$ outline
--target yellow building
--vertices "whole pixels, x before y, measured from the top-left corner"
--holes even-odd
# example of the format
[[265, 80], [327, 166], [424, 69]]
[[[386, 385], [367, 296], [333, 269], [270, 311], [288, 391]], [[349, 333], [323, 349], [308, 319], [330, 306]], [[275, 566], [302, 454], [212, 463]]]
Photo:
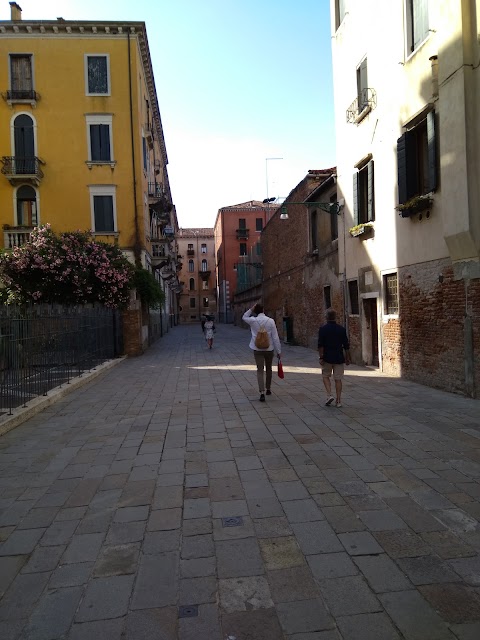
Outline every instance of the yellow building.
[[176, 267], [175, 232], [178, 226], [167, 174], [167, 156], [145, 25], [141, 22], [45, 21], [25, 21], [18, 3], [11, 2], [11, 21], [0, 21], [0, 143], [1, 172], [0, 181], [0, 222], [4, 230], [4, 246], [8, 249], [23, 243], [34, 226], [49, 223], [56, 232], [79, 229], [91, 230], [96, 239], [117, 243], [131, 260], [155, 272], [167, 294], [166, 314], [170, 315], [169, 324], [176, 315]]

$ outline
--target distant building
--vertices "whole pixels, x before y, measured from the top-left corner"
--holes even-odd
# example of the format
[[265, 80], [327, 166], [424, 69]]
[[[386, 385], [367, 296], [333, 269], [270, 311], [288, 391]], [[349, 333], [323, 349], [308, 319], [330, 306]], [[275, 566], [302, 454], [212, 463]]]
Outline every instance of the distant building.
[[253, 200], [248, 202], [221, 208], [218, 212], [214, 228], [217, 275], [218, 299], [218, 314], [221, 322], [233, 322], [234, 318], [233, 309], [233, 297], [239, 290], [243, 290], [261, 278], [261, 249], [260, 238], [263, 228], [277, 207]]
[[94, 238], [118, 245], [130, 260], [154, 272], [166, 295], [164, 311], [140, 320], [142, 340], [146, 345], [149, 329], [161, 333], [175, 322], [177, 280], [175, 237], [178, 226], [167, 173], [168, 161], [145, 25], [141, 22], [110, 21], [22, 20], [21, 7], [11, 1], [11, 21], [0, 21], [0, 92], [0, 158], [2, 164], [0, 186], [0, 223], [3, 227], [4, 247], [10, 249], [25, 242], [34, 226], [50, 223], [55, 232], [80, 229], [91, 230]]
[[179, 276], [182, 288], [179, 301], [179, 318], [181, 323], [199, 322], [202, 315], [207, 314], [217, 317], [214, 232], [213, 228], [180, 228], [177, 235], [178, 251], [181, 258], [182, 267]]
[[346, 279], [348, 322], [354, 361], [379, 365], [383, 371], [432, 386], [473, 396], [480, 393], [480, 188], [479, 173], [480, 124], [477, 99], [480, 94], [479, 5], [471, 0], [370, 0], [367, 4], [350, 0], [331, 0], [333, 64], [336, 124], [338, 197], [346, 202], [340, 227], [339, 260]]

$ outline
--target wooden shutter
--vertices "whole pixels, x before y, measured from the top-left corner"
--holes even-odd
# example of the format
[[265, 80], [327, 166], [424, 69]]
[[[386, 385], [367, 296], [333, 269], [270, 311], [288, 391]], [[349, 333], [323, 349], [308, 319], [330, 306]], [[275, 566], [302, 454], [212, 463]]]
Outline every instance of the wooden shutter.
[[95, 228], [95, 232], [109, 232], [114, 231], [113, 206], [113, 200], [112, 196], [106, 195], [102, 195], [100, 196], [94, 196], [94, 206]]
[[10, 60], [11, 62], [11, 89], [15, 91], [24, 91], [28, 92], [32, 90], [31, 56], [11, 56]]
[[428, 191], [434, 191], [437, 187], [437, 170], [436, 147], [435, 115], [435, 111], [432, 111], [427, 114], [427, 131], [428, 153]]
[[90, 125], [90, 133], [91, 155], [91, 161], [100, 161], [101, 157], [100, 130], [100, 125]]
[[428, 0], [412, 0], [413, 16], [412, 14], [413, 32], [413, 50], [415, 50], [423, 41], [427, 36], [429, 31], [428, 6]]
[[370, 222], [375, 220], [374, 192], [374, 164], [373, 160], [370, 160], [367, 165], [367, 221]]
[[353, 206], [354, 222], [354, 226], [359, 225], [359, 192], [358, 194], [359, 179], [358, 172], [353, 173]]

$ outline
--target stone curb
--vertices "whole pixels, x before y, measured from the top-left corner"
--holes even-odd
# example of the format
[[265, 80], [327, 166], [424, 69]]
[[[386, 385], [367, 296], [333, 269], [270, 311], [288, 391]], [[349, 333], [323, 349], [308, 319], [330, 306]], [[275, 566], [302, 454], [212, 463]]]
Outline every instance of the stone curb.
[[12, 430], [53, 403], [67, 395], [76, 389], [80, 388], [119, 364], [128, 356], [122, 356], [108, 361], [96, 366], [95, 370], [83, 373], [81, 377], [73, 378], [70, 383], [53, 389], [48, 392], [49, 396], [43, 396], [37, 397], [29, 401], [29, 406], [24, 408], [14, 409], [15, 414], [4, 416], [0, 418], [0, 437]]

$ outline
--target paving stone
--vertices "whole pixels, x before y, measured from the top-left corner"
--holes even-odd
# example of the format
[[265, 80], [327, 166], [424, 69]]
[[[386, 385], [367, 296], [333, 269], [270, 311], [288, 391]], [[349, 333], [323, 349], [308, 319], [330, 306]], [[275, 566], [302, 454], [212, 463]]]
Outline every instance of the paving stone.
[[378, 544], [374, 537], [369, 532], [357, 532], [353, 533], [338, 534], [340, 535], [338, 537], [345, 549], [350, 555], [370, 555], [382, 553], [382, 549]]
[[454, 640], [453, 636], [448, 630], [446, 626], [440, 617], [417, 591], [412, 590], [410, 591], [396, 592], [380, 595], [379, 597], [388, 614], [392, 619], [403, 635], [410, 640]]
[[447, 563], [434, 556], [422, 556], [418, 558], [399, 558], [397, 561], [400, 568], [410, 579], [414, 585], [429, 584], [437, 582], [457, 582], [461, 578], [449, 567]]
[[44, 589], [50, 576], [48, 572], [43, 573], [25, 574], [20, 574], [16, 577], [0, 603], [0, 620], [18, 620], [24, 618], [28, 618], [31, 612]]
[[[73, 507], [61, 509], [58, 512], [55, 518], [55, 522], [67, 521], [72, 520], [80, 520], [84, 517], [87, 510], [86, 506], [81, 507]], [[57, 495], [56, 493], [51, 495]]]
[[465, 582], [474, 586], [480, 586], [480, 558], [478, 555], [474, 558], [460, 559], [451, 560], [449, 564], [454, 570], [458, 574], [463, 578]]
[[219, 462], [208, 462], [208, 469], [209, 477], [212, 478], [237, 477], [238, 473], [237, 468], [235, 462], [231, 461], [223, 461]]
[[296, 481], [292, 482], [286, 482], [272, 483], [275, 491], [279, 500], [282, 501], [297, 500], [308, 499], [309, 495], [307, 491], [303, 485], [301, 481]]
[[38, 542], [45, 532], [45, 528], [38, 528], [40, 529], [15, 530], [9, 537], [0, 547], [0, 556], [14, 556], [28, 554], [32, 552]]
[[270, 587], [271, 597], [275, 603], [314, 599], [320, 596], [320, 591], [312, 576], [310, 569], [306, 566], [297, 566], [297, 567], [268, 571], [267, 576]]
[[29, 561], [23, 569], [21, 573], [31, 573], [47, 571], [51, 571], [55, 569], [61, 557], [65, 550], [65, 545], [58, 545], [60, 546], [37, 547], [31, 556]]
[[393, 561], [385, 554], [375, 556], [358, 556], [354, 558], [356, 564], [366, 578], [369, 584], [374, 591], [378, 593], [393, 591], [400, 591], [412, 588], [412, 585], [402, 572], [397, 567]]
[[214, 575], [216, 570], [216, 557], [211, 557], [209, 558], [202, 558], [185, 560], [181, 560], [181, 576], [184, 578], [190, 578], [210, 576]]
[[357, 514], [370, 531], [382, 531], [402, 529], [408, 528], [404, 521], [400, 518], [392, 511], [387, 509], [386, 510], [361, 511]]
[[347, 506], [335, 506], [331, 507], [323, 507], [322, 511], [329, 523], [337, 533], [341, 533], [364, 530], [365, 526], [356, 514]]
[[255, 640], [277, 640], [283, 637], [282, 631], [275, 608], [266, 609], [229, 613], [222, 616], [223, 638], [234, 638], [237, 640], [246, 640], [255, 638]]
[[18, 640], [23, 629], [27, 623], [27, 619], [18, 619], [20, 620], [8, 621], [0, 622], [0, 638], [6, 638], [9, 640]]
[[277, 498], [255, 498], [247, 499], [250, 515], [252, 519], [259, 518], [276, 518], [284, 515], [284, 512], [280, 503]]
[[137, 542], [136, 544], [122, 545], [103, 547], [97, 559], [93, 573], [93, 577], [105, 577], [119, 575], [126, 575], [135, 573], [139, 554], [140, 545]]
[[238, 577], [219, 580], [219, 588], [220, 606], [223, 611], [227, 613], [231, 613], [237, 611], [249, 611], [257, 609], [268, 609], [274, 606], [271, 596], [268, 582], [264, 576], [250, 576], [246, 577]]
[[450, 627], [453, 632], [458, 640], [478, 640], [478, 637], [480, 637], [480, 621], [475, 623], [455, 624], [451, 624]]
[[182, 542], [181, 555], [182, 559], [188, 559], [214, 556], [214, 546], [212, 534], [206, 534], [204, 535], [192, 536], [184, 538]]
[[428, 512], [423, 509], [407, 496], [403, 498], [390, 498], [386, 499], [388, 506], [400, 516], [406, 523], [410, 527], [417, 533], [443, 530], [446, 528]]
[[106, 539], [106, 543], [111, 545], [137, 542], [142, 541], [145, 533], [146, 521], [140, 522], [112, 523], [108, 531], [108, 534]]
[[386, 509], [387, 505], [382, 498], [376, 495], [367, 495], [363, 496], [354, 496], [346, 497], [345, 499], [350, 508], [357, 513], [361, 511], [382, 510]]
[[401, 637], [393, 626], [389, 618], [383, 613], [369, 613], [338, 618], [337, 622], [344, 640], [400, 640]]
[[143, 553], [149, 555], [157, 555], [165, 552], [174, 551], [178, 551], [180, 547], [180, 529], [175, 530], [152, 532], [146, 532], [143, 544]]
[[321, 599], [313, 599], [295, 602], [281, 603], [276, 606], [279, 619], [285, 633], [289, 634], [309, 632], [335, 628], [333, 620], [327, 611]]
[[29, 557], [26, 555], [17, 555], [19, 556], [3, 557], [0, 558], [0, 598], [1, 598], [17, 575]]
[[303, 565], [305, 561], [294, 536], [286, 537], [264, 538], [258, 540], [265, 565], [268, 570], [283, 569], [296, 566]]
[[222, 640], [222, 636], [218, 616], [218, 609], [216, 605], [210, 604], [204, 604], [199, 606], [198, 613], [198, 617], [190, 618], [183, 618], [178, 621], [178, 640], [199, 640], [199, 638], [208, 638], [208, 640]]
[[86, 516], [81, 520], [75, 532], [76, 534], [95, 533], [103, 533], [107, 531], [113, 516], [113, 513], [110, 509], [105, 512], [101, 511], [95, 512], [88, 512]]
[[294, 469], [288, 468], [282, 468], [280, 469], [268, 469], [267, 471], [268, 477], [271, 482], [284, 482], [295, 481], [299, 479]]
[[312, 496], [317, 505], [322, 508], [324, 507], [341, 506], [345, 506], [345, 501], [341, 495], [337, 493], [325, 493], [323, 494], [315, 494]]
[[159, 509], [178, 508], [183, 506], [183, 486], [175, 486], [158, 487], [155, 491], [152, 509]]
[[307, 556], [307, 560], [313, 574], [317, 580], [323, 580], [331, 578], [339, 578], [358, 574], [358, 569], [347, 554], [343, 551], [338, 553], [324, 553], [316, 555], [311, 555]]
[[480, 595], [477, 590], [466, 585], [458, 584], [437, 584], [420, 587], [419, 591], [443, 619], [450, 623], [480, 622]]
[[328, 523], [323, 522], [304, 523], [292, 524], [293, 530], [301, 549], [305, 555], [309, 555], [319, 553], [326, 553], [339, 551], [343, 551], [342, 545], [333, 530]]
[[184, 500], [184, 504], [183, 519], [189, 519], [202, 518], [209, 517], [211, 514], [210, 500], [207, 498], [200, 498], [192, 500], [188, 499]]
[[203, 474], [199, 474], [187, 475], [185, 482], [185, 487], [189, 488], [204, 487], [208, 487], [209, 483], [207, 473]]
[[211, 479], [209, 480], [210, 497], [212, 501], [235, 500], [244, 499], [245, 497], [244, 491], [241, 483], [238, 477], [233, 478]]
[[149, 506], [137, 506], [135, 507], [126, 507], [120, 508], [116, 510], [114, 518], [114, 522], [119, 523], [125, 523], [143, 521], [148, 519], [149, 511]]
[[320, 511], [312, 499], [307, 499], [303, 500], [294, 500], [283, 503], [283, 508], [287, 517], [290, 522], [306, 522], [324, 520], [325, 518], [324, 514]]
[[420, 536], [408, 530], [398, 530], [394, 531], [375, 532], [374, 536], [378, 542], [392, 558], [415, 557], [424, 555], [428, 555], [432, 552], [430, 548]]
[[[145, 610], [131, 611], [127, 616], [126, 623], [125, 640], [172, 640], [177, 637], [177, 609], [174, 607], [165, 607]], [[121, 637], [119, 635], [116, 640]]]
[[147, 531], [166, 531], [176, 529], [181, 527], [182, 517], [182, 511], [179, 507], [174, 509], [165, 509], [152, 511], [147, 524]]
[[39, 543], [43, 546], [48, 546], [69, 543], [79, 523], [78, 519], [73, 521], [54, 522], [45, 532]]
[[[118, 508], [125, 507], [133, 507], [146, 505], [150, 505], [155, 488], [155, 480], [142, 480], [144, 481], [127, 482], [125, 485], [117, 505]], [[182, 485], [183, 478], [180, 482]]]
[[213, 576], [208, 577], [188, 578], [181, 578], [179, 585], [179, 594], [178, 598], [180, 603], [201, 604], [215, 602], [217, 601], [217, 579]]
[[37, 605], [24, 632], [24, 636], [29, 640], [47, 640], [64, 636], [70, 627], [82, 594], [82, 587], [68, 587], [46, 592]]
[[90, 581], [87, 588], [76, 617], [76, 622], [84, 622], [88, 621], [119, 617], [126, 614], [133, 584], [134, 576], [114, 576], [116, 577], [98, 578]]
[[257, 537], [260, 538], [268, 538], [288, 536], [292, 535], [293, 532], [286, 517], [273, 517], [271, 518], [262, 518], [253, 521]]
[[422, 538], [431, 546], [437, 555], [444, 559], [450, 559], [475, 556], [476, 552], [470, 546], [466, 544], [457, 536], [450, 532], [444, 531], [440, 532], [431, 532], [422, 534]]
[[178, 553], [171, 552], [160, 555], [145, 555], [141, 558], [130, 608], [134, 610], [137, 609], [147, 609], [167, 606], [176, 604], [178, 583]]
[[382, 610], [381, 606], [376, 597], [360, 576], [345, 577], [325, 580], [320, 583], [320, 588], [329, 609], [335, 617], [343, 615], [353, 615], [363, 613], [368, 613]]
[[212, 514], [214, 518], [234, 517], [241, 516], [247, 516], [249, 512], [247, 502], [243, 500], [234, 500], [232, 501], [228, 501], [212, 502], [211, 506], [212, 508]]
[[264, 573], [264, 569], [259, 547], [257, 541], [251, 538], [237, 540], [219, 541], [215, 543], [218, 568], [218, 578], [224, 578], [237, 577], [259, 575]]
[[91, 574], [94, 564], [93, 562], [61, 565], [53, 572], [48, 585], [50, 589], [54, 589], [72, 586], [76, 586], [86, 584]]
[[230, 540], [251, 537], [255, 537], [255, 531], [252, 520], [247, 516], [242, 516], [242, 522], [241, 526], [223, 526], [223, 520], [219, 519], [213, 520], [213, 536], [215, 541], [220, 540]]
[[212, 522], [211, 518], [195, 518], [197, 519], [184, 520], [182, 526], [182, 534], [185, 536], [192, 536], [211, 533], [212, 531]]
[[118, 640], [122, 635], [122, 631], [125, 623], [124, 618], [104, 620], [74, 624], [71, 629], [68, 640], [92, 640], [92, 638], [98, 638], [102, 640]]

